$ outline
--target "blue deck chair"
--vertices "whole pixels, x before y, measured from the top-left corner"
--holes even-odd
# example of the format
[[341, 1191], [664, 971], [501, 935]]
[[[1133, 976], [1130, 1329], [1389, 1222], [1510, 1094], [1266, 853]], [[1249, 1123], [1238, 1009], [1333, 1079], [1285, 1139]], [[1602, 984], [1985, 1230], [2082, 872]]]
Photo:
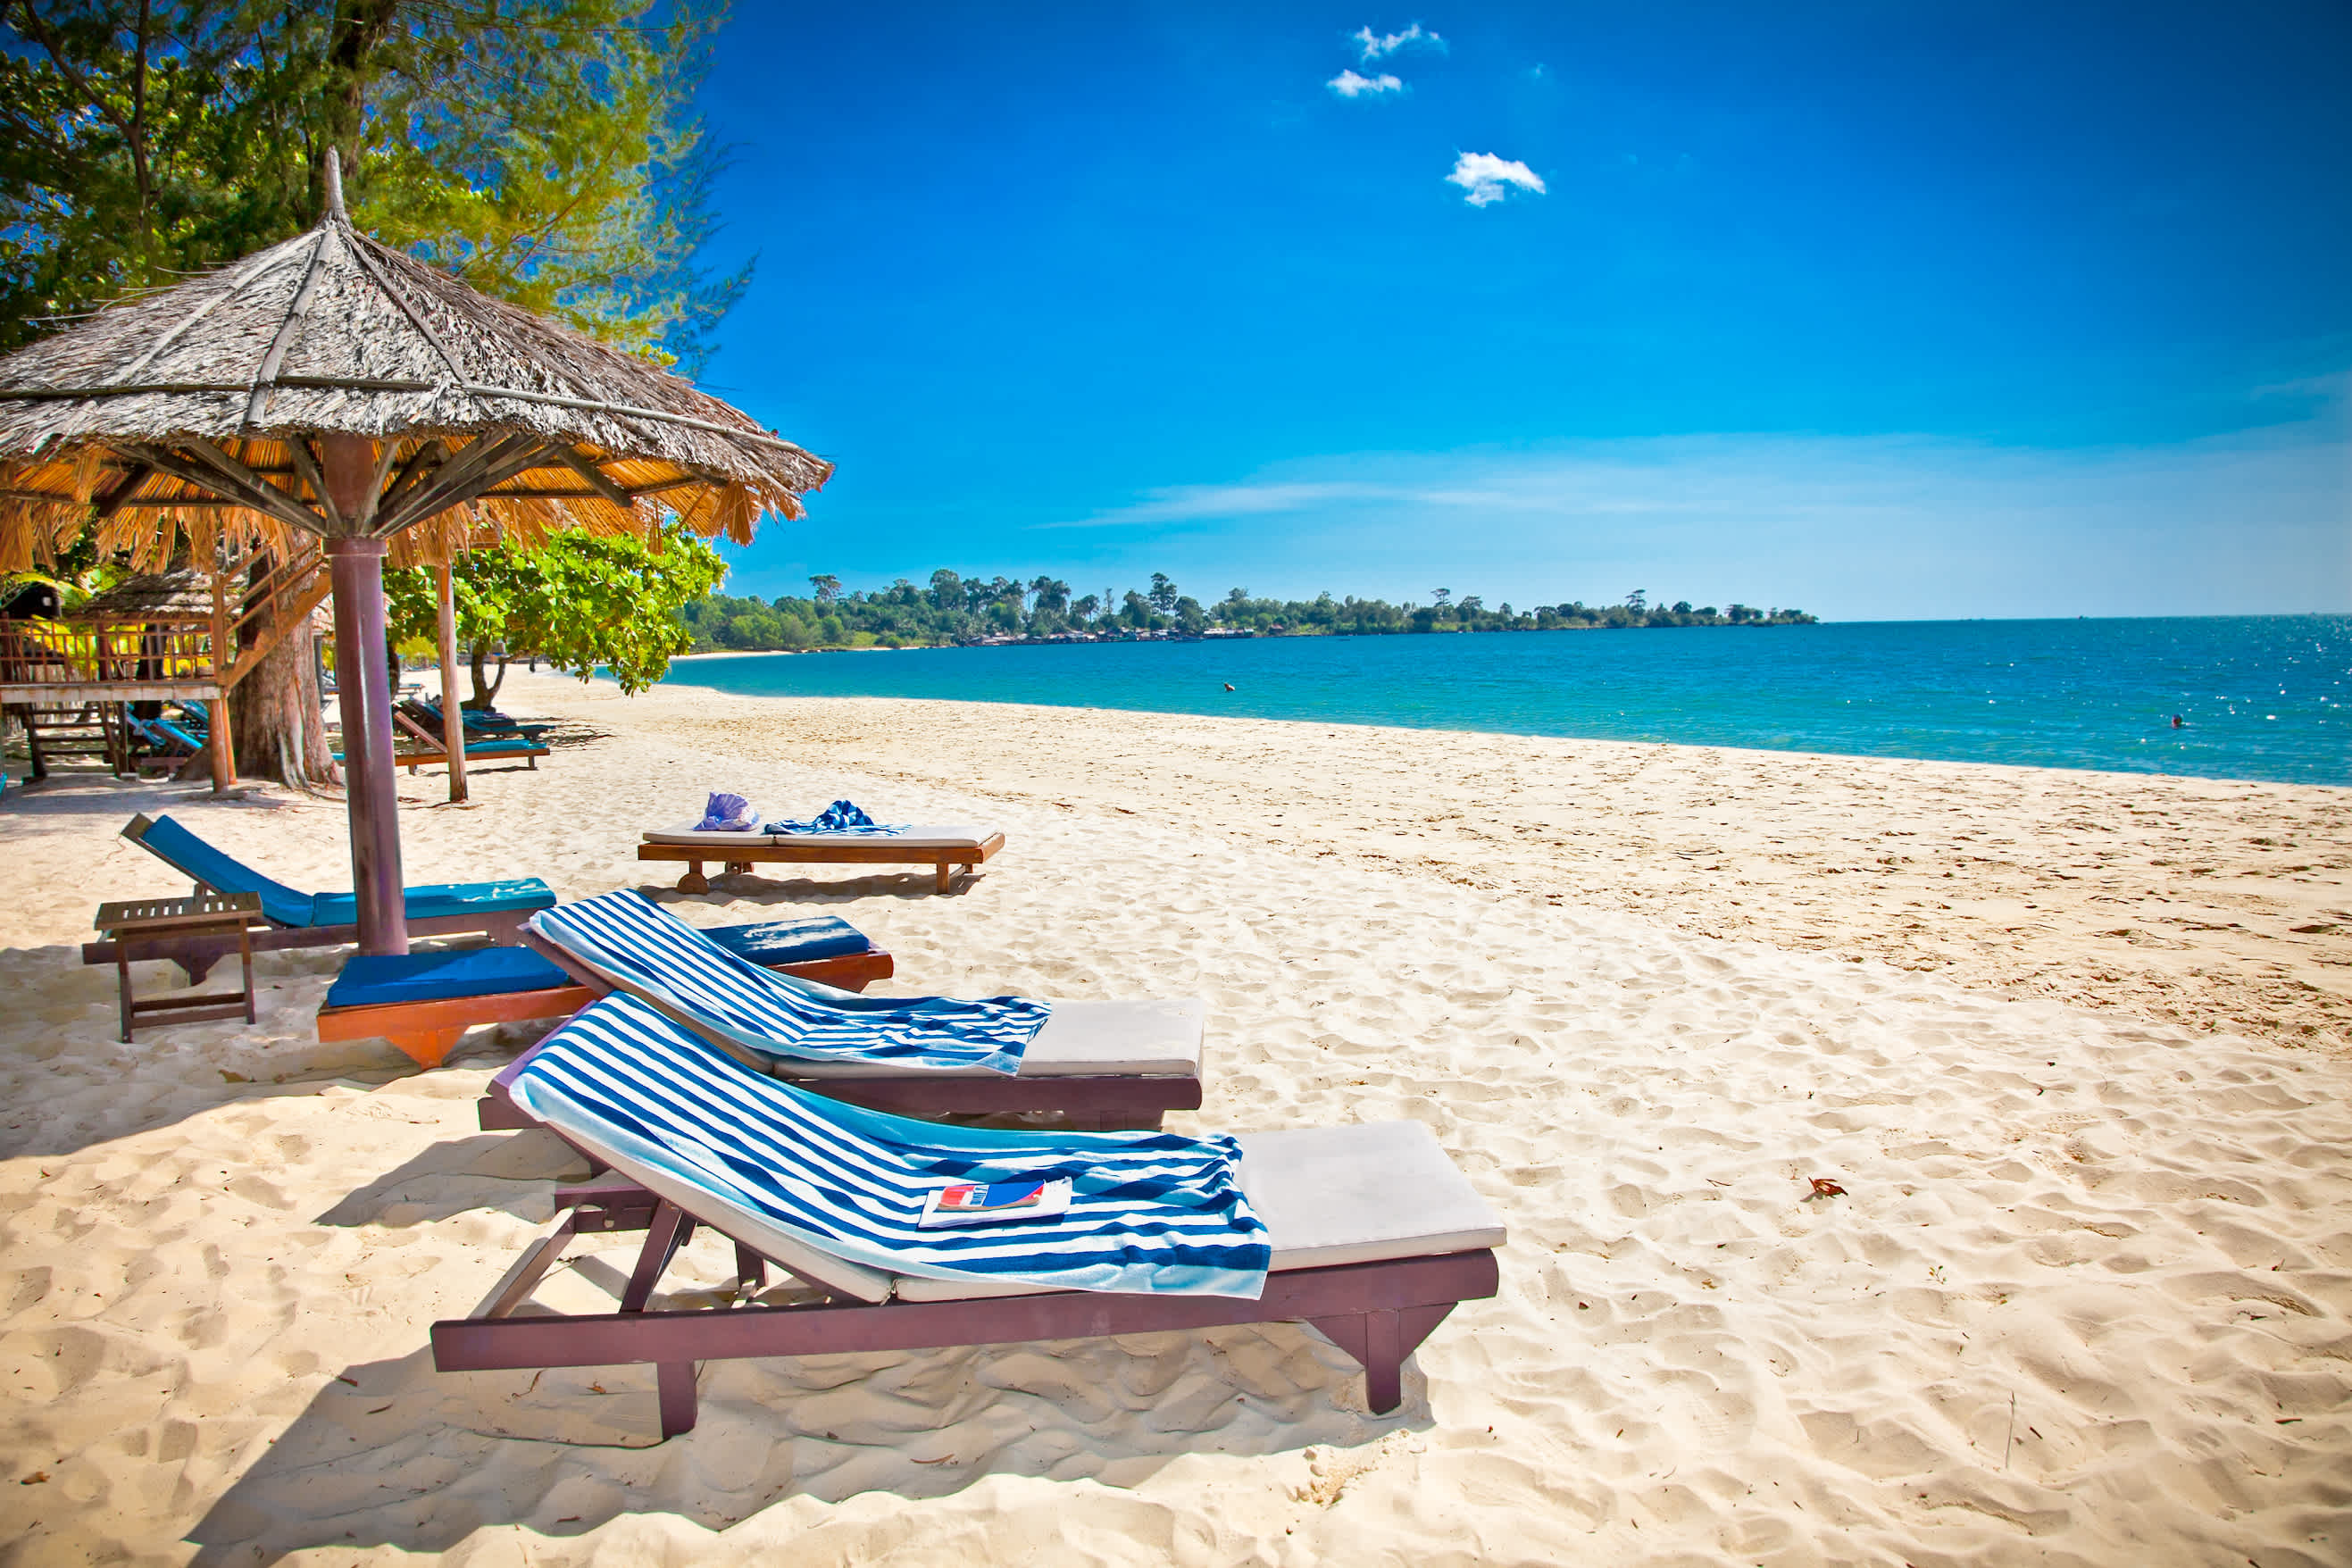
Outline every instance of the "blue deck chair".
[[[271, 929], [251, 933], [257, 951], [343, 945], [357, 941], [356, 897], [347, 892], [302, 892], [274, 880], [212, 846], [168, 816], [151, 818], [142, 814], [122, 829], [123, 836], [192, 879], [199, 889], [257, 894]], [[528, 915], [555, 904], [555, 892], [538, 878], [413, 887], [404, 889], [407, 927], [412, 937], [485, 933], [494, 944], [513, 945]], [[234, 938], [194, 937], [141, 943], [140, 956], [173, 959], [196, 980], [220, 957], [237, 951]], [[85, 963], [115, 963], [115, 943], [100, 942], [83, 944]]]
[[[558, 727], [553, 724], [526, 724], [500, 713], [464, 708], [460, 705], [460, 722], [467, 732], [487, 737], [517, 733], [535, 742], [543, 734]], [[418, 697], [408, 703], [436, 731], [443, 723], [442, 711], [437, 701]]]

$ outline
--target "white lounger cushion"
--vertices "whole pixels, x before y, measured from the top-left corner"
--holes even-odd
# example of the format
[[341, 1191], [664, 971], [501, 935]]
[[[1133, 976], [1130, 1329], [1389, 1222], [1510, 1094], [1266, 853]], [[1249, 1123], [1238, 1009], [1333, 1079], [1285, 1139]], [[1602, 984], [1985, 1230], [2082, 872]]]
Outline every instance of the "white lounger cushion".
[[[768, 843], [768, 836], [755, 828], [748, 831], [701, 830], [691, 821], [672, 829], [644, 832], [642, 839], [650, 843], [719, 847], [761, 847]], [[762, 814], [759, 820], [764, 822], [770, 819]]]
[[882, 846], [924, 852], [963, 849], [977, 850], [1001, 832], [997, 828], [960, 825], [912, 826], [901, 834], [769, 834], [755, 832], [699, 831], [690, 823], [674, 828], [644, 832], [643, 841], [653, 844], [718, 848], [727, 847]]
[[[1097, 1076], [1195, 1077], [1199, 1074], [1205, 1032], [1206, 1002], [1197, 998], [1134, 1001], [1052, 1000], [1047, 1020], [1022, 1054], [1018, 1077]], [[758, 1065], [790, 1079], [874, 1077], [895, 1069], [873, 1065], [763, 1058]], [[924, 1069], [923, 1078], [1000, 1079], [1005, 1075], [982, 1069]]]
[[[1241, 1186], [1268, 1228], [1274, 1272], [1496, 1248], [1506, 1240], [1506, 1229], [1425, 1127], [1411, 1121], [1242, 1133]], [[896, 1280], [898, 1297], [907, 1300], [944, 1300], [1038, 1292], [1029, 1288], [973, 1288], [968, 1284], [901, 1276]]]

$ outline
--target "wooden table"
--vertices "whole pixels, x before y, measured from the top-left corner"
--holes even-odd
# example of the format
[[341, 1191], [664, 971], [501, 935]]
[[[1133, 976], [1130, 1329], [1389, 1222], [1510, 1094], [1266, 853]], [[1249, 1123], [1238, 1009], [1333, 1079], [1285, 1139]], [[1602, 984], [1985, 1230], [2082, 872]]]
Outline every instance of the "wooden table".
[[[139, 1015], [168, 1015], [181, 1022], [242, 1016], [247, 1024], [256, 1021], [251, 928], [266, 923], [258, 893], [205, 893], [184, 897], [110, 902], [100, 905], [94, 925], [114, 945], [120, 988], [121, 1040], [132, 1040], [134, 1021]], [[162, 949], [157, 956], [168, 956], [171, 942], [199, 935], [234, 939], [243, 964], [243, 992], [226, 991], [140, 1000], [134, 998], [129, 963], [146, 949]]]

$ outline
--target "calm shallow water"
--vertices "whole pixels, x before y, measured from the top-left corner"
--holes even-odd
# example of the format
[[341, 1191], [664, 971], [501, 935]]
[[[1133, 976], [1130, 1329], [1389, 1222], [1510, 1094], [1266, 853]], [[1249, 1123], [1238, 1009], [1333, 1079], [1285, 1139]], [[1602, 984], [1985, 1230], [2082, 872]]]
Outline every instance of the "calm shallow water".
[[2352, 616], [2114, 620], [1846, 623], [1813, 626], [1261, 639], [726, 657], [677, 663], [669, 681], [754, 695], [882, 696], [1030, 703], [2173, 773], [2332, 784], [2352, 782]]

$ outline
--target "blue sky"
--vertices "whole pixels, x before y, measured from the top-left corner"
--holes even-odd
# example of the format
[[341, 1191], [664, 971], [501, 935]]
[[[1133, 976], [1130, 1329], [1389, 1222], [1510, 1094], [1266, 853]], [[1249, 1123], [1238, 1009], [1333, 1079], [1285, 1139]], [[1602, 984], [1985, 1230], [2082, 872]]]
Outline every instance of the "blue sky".
[[753, 289], [722, 329], [706, 384], [840, 466], [804, 524], [772, 524], [736, 561], [732, 592], [800, 592], [814, 571], [865, 587], [942, 566], [1127, 588], [1162, 569], [1189, 591], [1425, 597], [1437, 584], [1518, 605], [1624, 595], [1796, 605], [1838, 618], [2352, 610], [2352, 7], [2314, 5], [1328, 5], [805, 6], [740, 3], [704, 94], [713, 134], [734, 146], [714, 261], [760, 256]]

